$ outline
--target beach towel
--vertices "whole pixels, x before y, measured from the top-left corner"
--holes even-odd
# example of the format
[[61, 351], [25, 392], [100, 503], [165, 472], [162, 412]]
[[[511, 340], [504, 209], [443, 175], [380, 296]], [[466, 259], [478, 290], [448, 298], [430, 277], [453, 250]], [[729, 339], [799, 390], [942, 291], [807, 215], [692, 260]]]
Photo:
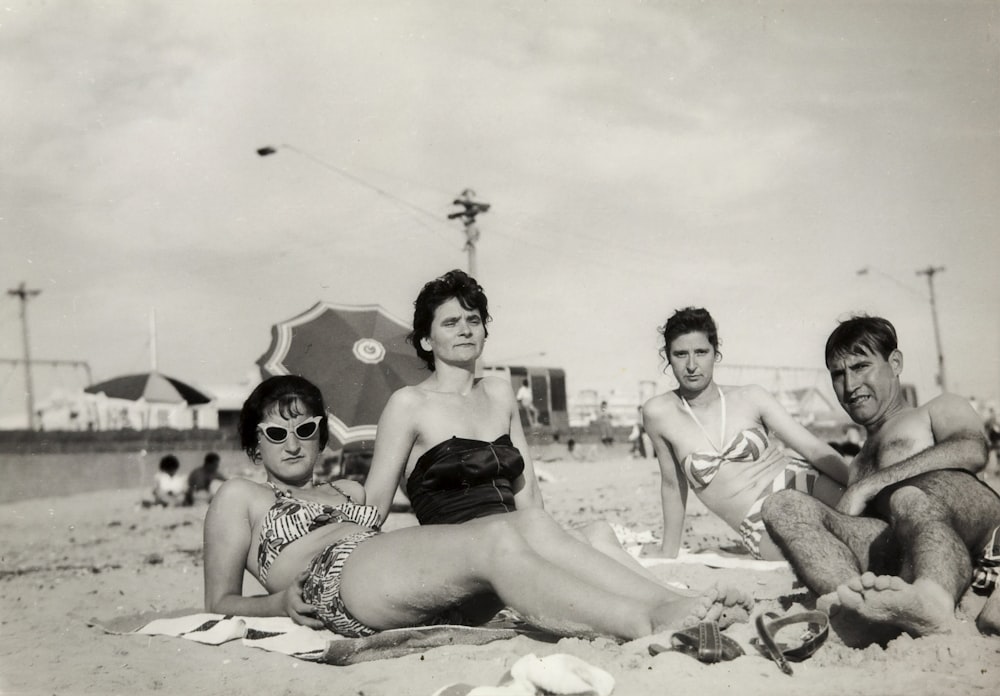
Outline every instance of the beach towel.
[[217, 645], [238, 640], [247, 646], [284, 654], [302, 660], [342, 666], [379, 659], [388, 659], [447, 645], [479, 645], [523, 635], [548, 642], [556, 641], [555, 637], [519, 623], [503, 615], [480, 627], [446, 625], [393, 629], [362, 638], [346, 638], [327, 630], [317, 630], [296, 624], [289, 617], [242, 617], [193, 612], [168, 615], [144, 615], [118, 618], [108, 622], [91, 620], [90, 624], [112, 634], [121, 635], [125, 634], [178, 637], [208, 645]]
[[748, 556], [733, 556], [710, 552], [694, 553], [682, 549], [676, 559], [640, 557], [636, 560], [645, 567], [674, 564], [698, 564], [713, 568], [738, 568], [750, 570], [772, 570], [791, 569], [788, 561], [772, 561], [756, 560]]

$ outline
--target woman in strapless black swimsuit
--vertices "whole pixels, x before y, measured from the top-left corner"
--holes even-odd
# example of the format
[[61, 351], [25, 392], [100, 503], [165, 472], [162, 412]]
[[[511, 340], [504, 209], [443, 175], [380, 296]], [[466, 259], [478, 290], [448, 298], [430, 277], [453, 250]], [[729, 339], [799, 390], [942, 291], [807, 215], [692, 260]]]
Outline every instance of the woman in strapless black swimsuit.
[[[421, 525], [460, 523], [518, 510], [543, 510], [543, 502], [521, 423], [518, 407], [510, 381], [493, 376], [476, 378], [476, 362], [482, 354], [490, 318], [486, 295], [477, 281], [458, 269], [425, 284], [414, 303], [413, 331], [409, 339], [431, 374], [419, 385], [399, 389], [390, 399], [379, 421], [371, 469], [365, 485], [368, 500], [379, 508], [383, 521], [388, 514], [395, 489], [401, 485], [409, 498], [416, 517]], [[577, 537], [645, 577], [654, 577], [623, 549], [609, 524], [597, 521], [571, 531]]]

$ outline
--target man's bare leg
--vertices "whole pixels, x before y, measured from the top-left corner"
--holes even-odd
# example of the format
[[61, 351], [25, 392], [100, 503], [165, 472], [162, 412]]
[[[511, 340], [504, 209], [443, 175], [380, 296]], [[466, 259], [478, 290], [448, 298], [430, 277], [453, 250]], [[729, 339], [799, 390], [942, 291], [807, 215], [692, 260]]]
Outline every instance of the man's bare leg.
[[762, 514], [769, 536], [790, 563], [798, 576], [812, 592], [829, 602], [840, 585], [870, 569], [873, 549], [877, 555], [888, 541], [888, 524], [880, 519], [842, 515], [817, 499], [795, 490], [785, 490], [772, 493], [763, 503]]
[[900, 577], [882, 576], [866, 573], [839, 586], [837, 592], [840, 603], [868, 621], [899, 627], [914, 636], [953, 632], [963, 625], [955, 616], [955, 607], [970, 583], [972, 570], [969, 548], [975, 547], [990, 529], [990, 520], [1000, 513], [1000, 500], [972, 477], [956, 472], [935, 472], [909, 480], [909, 484], [890, 492], [889, 505], [896, 545], [904, 553]]
[[863, 619], [874, 623], [891, 625], [904, 630], [914, 636], [921, 636], [936, 633], [950, 633], [959, 629], [962, 624], [955, 616], [954, 603], [946, 590], [932, 580], [920, 577], [911, 584], [896, 576], [878, 576], [868, 572], [841, 585], [836, 592], [840, 606], [849, 609]]

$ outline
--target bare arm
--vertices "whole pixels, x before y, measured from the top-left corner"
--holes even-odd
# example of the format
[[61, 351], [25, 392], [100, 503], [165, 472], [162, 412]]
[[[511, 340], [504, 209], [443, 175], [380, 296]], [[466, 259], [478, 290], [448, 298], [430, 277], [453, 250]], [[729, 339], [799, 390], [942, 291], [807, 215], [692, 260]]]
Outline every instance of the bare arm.
[[308, 616], [314, 610], [301, 600], [300, 581], [281, 591], [266, 595], [246, 597], [241, 593], [250, 545], [252, 525], [249, 510], [249, 492], [254, 484], [242, 479], [233, 479], [221, 487], [209, 506], [204, 525], [204, 596], [206, 611], [227, 615], [250, 616], [289, 616], [298, 623], [319, 627], [321, 622]]
[[[495, 398], [503, 399], [510, 413], [509, 430], [511, 441], [521, 454], [524, 464], [523, 474], [512, 482], [517, 509], [543, 508], [544, 504], [527, 441], [521, 424], [519, 410], [512, 391], [503, 384], [497, 388], [499, 392]], [[491, 399], [496, 394], [491, 384]]]
[[412, 419], [412, 403], [405, 390], [400, 390], [393, 394], [379, 419], [371, 466], [364, 486], [366, 498], [369, 503], [378, 507], [381, 522], [384, 522], [390, 511], [393, 498], [416, 439], [416, 433]]
[[647, 433], [650, 437], [658, 460], [661, 479], [660, 491], [663, 520], [663, 532], [660, 552], [666, 558], [676, 558], [679, 552], [683, 533], [688, 486], [672, 449], [663, 431], [663, 414], [659, 413], [656, 405], [647, 404], [643, 409], [643, 423]]
[[949, 394], [943, 394], [926, 405], [934, 444], [898, 462], [882, 466], [850, 486], [837, 507], [840, 511], [854, 515], [860, 514], [867, 503], [886, 487], [927, 472], [948, 469], [963, 469], [975, 474], [980, 472], [987, 463], [988, 451], [980, 420], [971, 405], [963, 398]]
[[818, 438], [793, 418], [770, 393], [756, 385], [748, 388], [748, 393], [758, 407], [762, 422], [786, 444], [807, 459], [816, 469], [843, 486], [848, 486], [850, 474], [850, 465], [832, 447]]

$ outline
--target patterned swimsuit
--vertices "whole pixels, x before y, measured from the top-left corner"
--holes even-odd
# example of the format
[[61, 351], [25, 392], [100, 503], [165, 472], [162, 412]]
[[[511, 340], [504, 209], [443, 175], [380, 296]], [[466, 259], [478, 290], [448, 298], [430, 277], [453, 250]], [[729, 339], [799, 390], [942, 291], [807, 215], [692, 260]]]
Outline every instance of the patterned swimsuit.
[[379, 516], [377, 507], [352, 503], [348, 495], [348, 502], [336, 506], [293, 498], [290, 491], [282, 491], [272, 483], [268, 482], [275, 494], [276, 500], [262, 521], [258, 554], [259, 575], [262, 582], [266, 581], [270, 566], [285, 547], [313, 531], [329, 524], [349, 523], [368, 528], [348, 535], [329, 545], [311, 561], [302, 590], [302, 598], [316, 608], [318, 616], [330, 630], [348, 637], [359, 637], [375, 634], [376, 630], [362, 624], [347, 611], [340, 596], [341, 571], [348, 557], [361, 542], [378, 534]]

